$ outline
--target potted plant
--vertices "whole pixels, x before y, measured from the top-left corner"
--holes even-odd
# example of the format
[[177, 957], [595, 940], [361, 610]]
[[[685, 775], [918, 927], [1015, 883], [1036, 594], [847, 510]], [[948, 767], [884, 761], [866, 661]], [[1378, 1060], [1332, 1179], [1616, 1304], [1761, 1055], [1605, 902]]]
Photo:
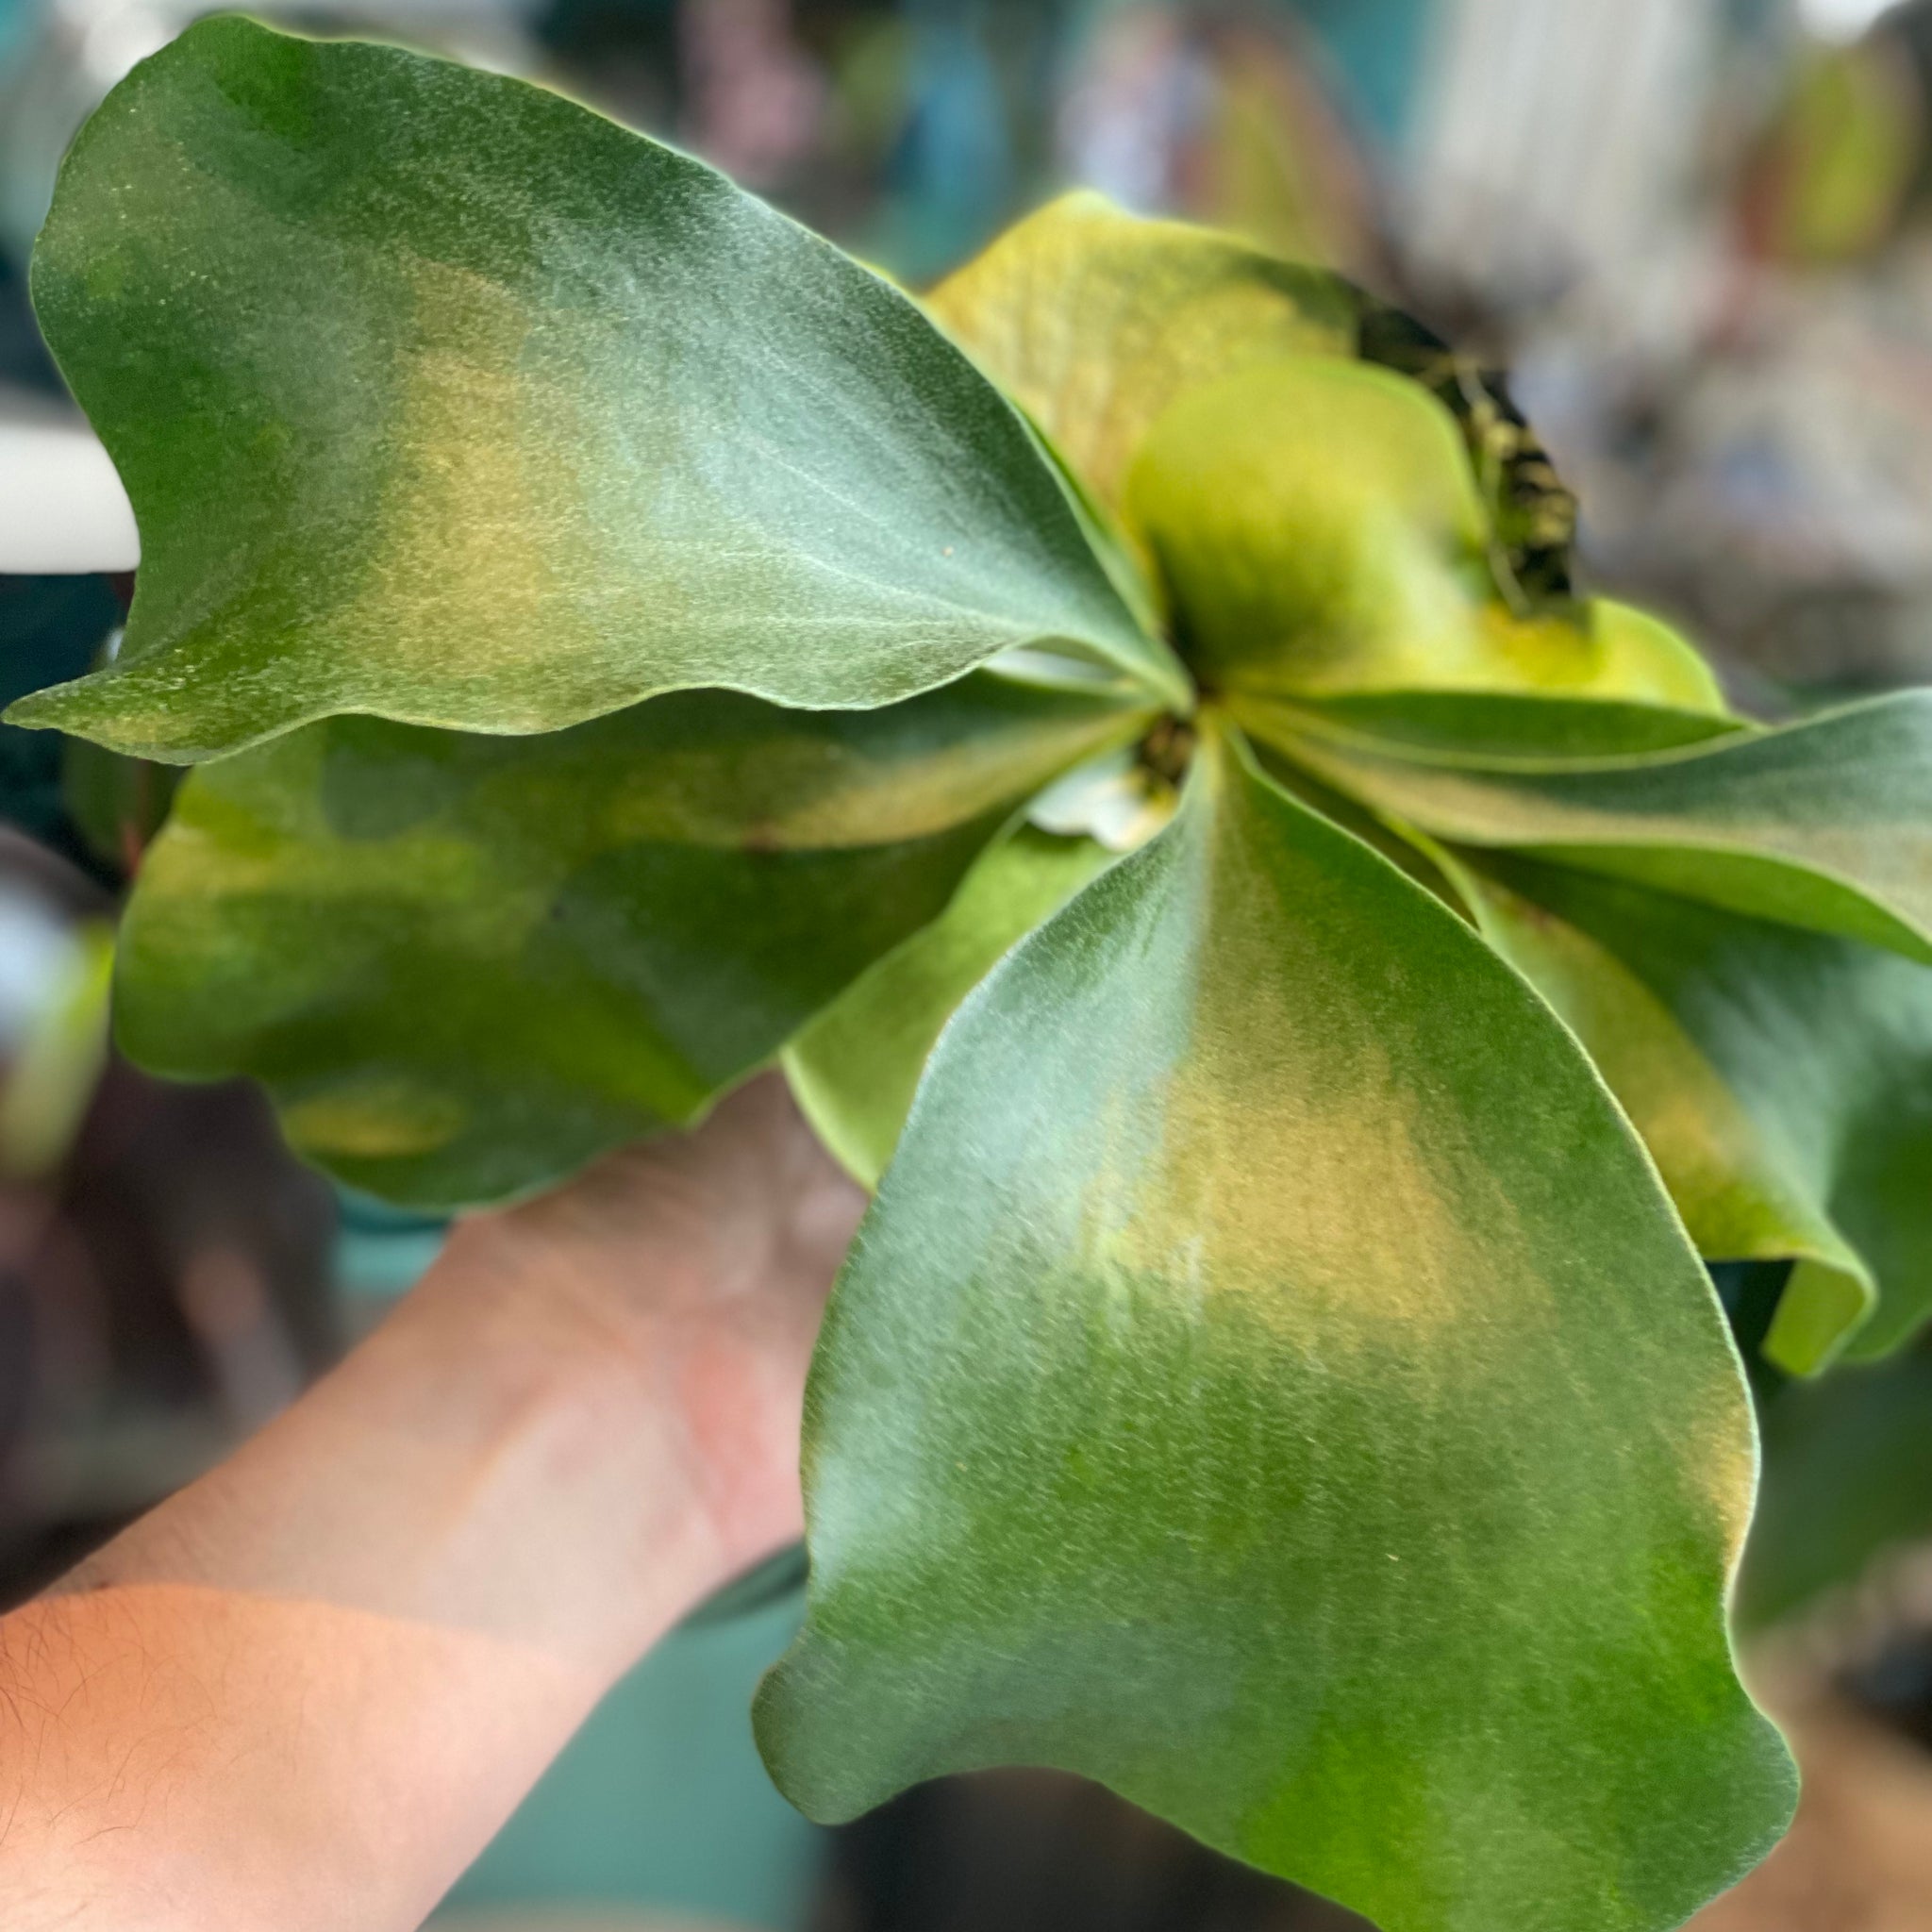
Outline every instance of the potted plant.
[[192, 770], [142, 870], [120, 939], [118, 1029], [136, 1059], [183, 1079], [252, 1074], [311, 1160], [396, 1203], [446, 1208], [535, 1190], [614, 1141], [688, 1121], [775, 1058], [830, 1147], [877, 1191], [820, 1340], [804, 1440], [812, 1562], [805, 1631], [759, 1695], [758, 1737], [778, 1785], [814, 1817], [844, 1819], [933, 1773], [1021, 1760], [1080, 1770], [1242, 1858], [1327, 1892], [1395, 1932], [1669, 1927], [1751, 1867], [1790, 1815], [1790, 1758], [1737, 1681], [1724, 1613], [1757, 1481], [1755, 1428], [1738, 1356], [1700, 1257], [1794, 1260], [1764, 1351], [1797, 1374], [1895, 1348], [1927, 1305], [1926, 1070], [1932, 1047], [1932, 700], [1911, 693], [1769, 729], [1737, 714], [1686, 640], [1570, 582], [1570, 502], [1504, 391], [1407, 321], [1332, 275], [1077, 196], [1025, 221], [921, 303], [691, 160], [535, 88], [382, 47], [311, 43], [230, 18], [199, 25], [122, 83], [74, 144], [32, 271], [42, 327], [131, 492], [144, 562], [117, 660], [8, 714]]

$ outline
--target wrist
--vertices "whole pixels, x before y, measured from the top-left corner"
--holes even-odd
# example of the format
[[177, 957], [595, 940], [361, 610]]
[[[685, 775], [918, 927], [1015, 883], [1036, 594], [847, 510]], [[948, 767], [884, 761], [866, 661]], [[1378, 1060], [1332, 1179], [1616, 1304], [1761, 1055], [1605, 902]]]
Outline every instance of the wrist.
[[600, 1281], [556, 1243], [507, 1244], [494, 1223], [459, 1225], [446, 1253], [376, 1336], [396, 1384], [446, 1407], [461, 1403], [505, 1470], [524, 1469], [541, 1490], [528, 1504], [597, 1538], [624, 1640], [639, 1647], [739, 1574], [801, 1533], [796, 1473], [802, 1365], [811, 1336], [772, 1332], [771, 1308], [719, 1301], [697, 1245], [628, 1251], [622, 1285]]

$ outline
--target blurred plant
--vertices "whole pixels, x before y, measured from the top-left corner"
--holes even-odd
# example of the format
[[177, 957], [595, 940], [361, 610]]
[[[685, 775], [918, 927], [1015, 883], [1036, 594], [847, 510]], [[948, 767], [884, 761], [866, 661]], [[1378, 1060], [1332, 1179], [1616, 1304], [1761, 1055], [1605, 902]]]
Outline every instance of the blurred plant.
[[8, 1009], [0, 1015], [0, 1047], [6, 1058], [0, 1075], [0, 1174], [10, 1179], [42, 1175], [65, 1156], [80, 1125], [107, 1059], [113, 929], [105, 920], [69, 928], [38, 915], [26, 899], [11, 894], [0, 907], [0, 950], [8, 961]]
[[1072, 176], [1136, 210], [1177, 212], [1224, 227], [1288, 258], [1388, 277], [1374, 187], [1364, 157], [1324, 89], [1307, 36], [1290, 35], [1283, 8], [1259, 6], [1126, 6], [1103, 12], [1077, 51], [1073, 81], [1059, 114], [1061, 156]]
[[1896, 1559], [1910, 1562], [1918, 1588], [1913, 1618], [1921, 1625], [1932, 1625], [1932, 1596], [1924, 1589], [1924, 1556], [1902, 1556], [1932, 1536], [1932, 1356], [1920, 1341], [1888, 1360], [1846, 1369], [1815, 1381], [1796, 1381], [1770, 1390], [1763, 1401], [1766, 1490], [1740, 1585], [1738, 1619], [1750, 1631], [1767, 1629], [1838, 1598], [1834, 1612], [1869, 1622], [1874, 1586], [1883, 1635], [1901, 1623], [1885, 1602], [1888, 1574]]
[[1863, 258], [1892, 231], [1913, 182], [1924, 140], [1923, 105], [1903, 52], [1888, 36], [1843, 47], [1814, 50], [1799, 61], [1783, 102], [1746, 167], [1740, 190], [1740, 215], [1748, 244], [1760, 255], [1818, 267]]
[[332, 1221], [327, 1188], [278, 1146], [267, 1107], [241, 1084], [192, 1090], [157, 1084], [106, 1056], [110, 900], [105, 890], [40, 844], [0, 829], [0, 1603], [10, 1603], [59, 1572], [125, 1520], [198, 1472], [285, 1400], [332, 1353], [335, 1336], [323, 1295]]
[[218, 20], [138, 68], [76, 141], [33, 267], [42, 323], [137, 506], [145, 559], [120, 655], [9, 714], [192, 771], [140, 871], [117, 962], [117, 1024], [130, 1053], [173, 1076], [256, 1075], [311, 1159], [393, 1204], [440, 1208], [533, 1189], [620, 1139], [692, 1119], [753, 1068], [780, 1057], [824, 1140], [878, 1192], [821, 1339], [805, 1436], [812, 1562], [806, 1631], [760, 1695], [759, 1737], [779, 1785], [815, 1817], [848, 1818], [924, 1775], [1019, 1759], [1086, 1772], [1211, 1842], [1398, 1927], [1664, 1928], [1740, 1875], [1789, 1814], [1790, 1761], [1734, 1677], [1724, 1611], [1757, 1475], [1750, 1410], [1704, 1255], [1791, 1261], [1762, 1349], [1786, 1373], [1895, 1348], [1932, 1305], [1924, 1074], [1932, 1049], [1932, 696], [1907, 693], [1769, 731], [1732, 712], [1697, 652], [1656, 619], [1574, 591], [1569, 498], [1501, 386], [1337, 275], [1081, 195], [1048, 207], [919, 304], [698, 164], [534, 89], [380, 47], [314, 44]]

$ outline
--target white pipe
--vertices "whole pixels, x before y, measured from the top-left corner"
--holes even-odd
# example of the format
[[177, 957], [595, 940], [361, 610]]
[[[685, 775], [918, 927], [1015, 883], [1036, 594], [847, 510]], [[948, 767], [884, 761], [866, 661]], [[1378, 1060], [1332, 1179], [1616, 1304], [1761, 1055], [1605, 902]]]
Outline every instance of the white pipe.
[[130, 504], [107, 452], [85, 425], [32, 415], [0, 401], [0, 575], [55, 575], [132, 571], [139, 561], [139, 541]]

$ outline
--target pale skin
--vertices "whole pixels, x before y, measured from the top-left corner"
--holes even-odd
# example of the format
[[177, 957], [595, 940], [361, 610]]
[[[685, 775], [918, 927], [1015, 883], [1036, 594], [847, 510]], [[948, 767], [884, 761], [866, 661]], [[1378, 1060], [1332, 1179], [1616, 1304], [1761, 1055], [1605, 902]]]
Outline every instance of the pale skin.
[[540, 1201], [459, 1224], [442, 1257], [372, 1337], [228, 1461], [138, 1523], [44, 1596], [0, 1620], [0, 1919], [13, 1932], [402, 1932], [419, 1925], [613, 1681], [694, 1605], [801, 1531], [797, 1446], [804, 1373], [829, 1284], [863, 1203], [816, 1145], [780, 1084], [769, 1075], [731, 1097], [695, 1135], [628, 1149]]

